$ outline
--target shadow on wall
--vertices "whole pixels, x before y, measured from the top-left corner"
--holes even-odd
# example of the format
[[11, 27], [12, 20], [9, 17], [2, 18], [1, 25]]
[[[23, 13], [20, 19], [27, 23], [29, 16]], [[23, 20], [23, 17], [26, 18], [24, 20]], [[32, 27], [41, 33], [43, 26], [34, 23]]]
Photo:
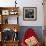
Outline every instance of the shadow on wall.
[[42, 37], [43, 33], [42, 35], [43, 29], [42, 31], [42, 26], [21, 26], [20, 29], [19, 35], [20, 43], [22, 39], [25, 32], [28, 28], [32, 28], [34, 31], [35, 32], [36, 32], [38, 38], [41, 43], [43, 43], [43, 35]]

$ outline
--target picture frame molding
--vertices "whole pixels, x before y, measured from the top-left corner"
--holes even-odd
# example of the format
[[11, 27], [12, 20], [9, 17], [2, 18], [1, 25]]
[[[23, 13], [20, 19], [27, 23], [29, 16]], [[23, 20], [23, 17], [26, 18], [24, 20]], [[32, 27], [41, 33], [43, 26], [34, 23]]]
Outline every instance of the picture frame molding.
[[[23, 7], [23, 20], [26, 21], [36, 21], [37, 19], [37, 8], [35, 7]], [[28, 9], [26, 10], [30, 9], [34, 9], [35, 15], [34, 13], [34, 18], [25, 18], [25, 10]]]

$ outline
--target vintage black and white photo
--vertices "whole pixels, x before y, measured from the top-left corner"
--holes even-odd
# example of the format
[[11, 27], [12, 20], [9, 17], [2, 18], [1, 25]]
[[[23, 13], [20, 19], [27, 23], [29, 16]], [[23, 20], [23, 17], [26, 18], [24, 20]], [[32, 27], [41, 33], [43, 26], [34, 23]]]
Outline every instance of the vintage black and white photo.
[[23, 19], [26, 20], [36, 20], [37, 16], [37, 12], [35, 11], [37, 11], [36, 7], [24, 7], [23, 10]]

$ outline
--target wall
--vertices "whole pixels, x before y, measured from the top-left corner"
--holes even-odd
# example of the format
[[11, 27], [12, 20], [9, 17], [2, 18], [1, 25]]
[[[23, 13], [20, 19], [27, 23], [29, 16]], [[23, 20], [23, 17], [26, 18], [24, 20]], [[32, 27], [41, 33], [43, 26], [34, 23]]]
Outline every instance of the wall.
[[[44, 23], [43, 22], [44, 17], [43, 14], [43, 8], [42, 4], [43, 0], [23, 0], [25, 1], [21, 0], [20, 1], [18, 0], [17, 1], [18, 4], [17, 5], [19, 8], [19, 16], [20, 14], [19, 18], [19, 22], [20, 26], [43, 26]], [[24, 21], [23, 18], [23, 7], [37, 7], [37, 21]], [[6, 6], [5, 7], [9, 6], [7, 7], [11, 6], [15, 6], [15, 5], [14, 1], [16, 0], [8, 0], [10, 1], [6, 0], [0, 0], [0, 6], [2, 7]], [[9, 18], [9, 20], [10, 20], [10, 19]]]
[[37, 7], [37, 21], [23, 21], [23, 15], [22, 17], [23, 13], [23, 10], [20, 11], [21, 13], [20, 17], [21, 15], [20, 21], [21, 19], [20, 24], [20, 25], [25, 26], [43, 26], [43, 11], [42, 0], [32, 0], [34, 1], [30, 0], [26, 0], [21, 2], [24, 4], [20, 4], [24, 6], [20, 8], [23, 9], [23, 7]]
[[[30, 0], [24, 0], [26, 1], [19, 0], [21, 1], [20, 5], [21, 4], [20, 8], [21, 7], [20, 9], [22, 9], [20, 12], [21, 13], [20, 16], [22, 18], [18, 18], [21, 20], [20, 23], [21, 26], [43, 26], [43, 19], [44, 15], [43, 17], [43, 11], [42, 0], [32, 0], [34, 1]], [[24, 21], [23, 19], [23, 7], [37, 7], [37, 21]], [[24, 4], [24, 2], [25, 2], [25, 3]]]

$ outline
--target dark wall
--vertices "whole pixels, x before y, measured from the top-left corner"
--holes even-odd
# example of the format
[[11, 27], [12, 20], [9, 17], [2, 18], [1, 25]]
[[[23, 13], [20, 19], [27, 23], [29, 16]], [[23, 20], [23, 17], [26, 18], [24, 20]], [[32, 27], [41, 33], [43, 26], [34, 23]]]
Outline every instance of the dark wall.
[[42, 26], [21, 26], [20, 28], [19, 37], [20, 41], [21, 41], [25, 32], [28, 28], [32, 28], [36, 33], [40, 42], [43, 42], [43, 33]]

